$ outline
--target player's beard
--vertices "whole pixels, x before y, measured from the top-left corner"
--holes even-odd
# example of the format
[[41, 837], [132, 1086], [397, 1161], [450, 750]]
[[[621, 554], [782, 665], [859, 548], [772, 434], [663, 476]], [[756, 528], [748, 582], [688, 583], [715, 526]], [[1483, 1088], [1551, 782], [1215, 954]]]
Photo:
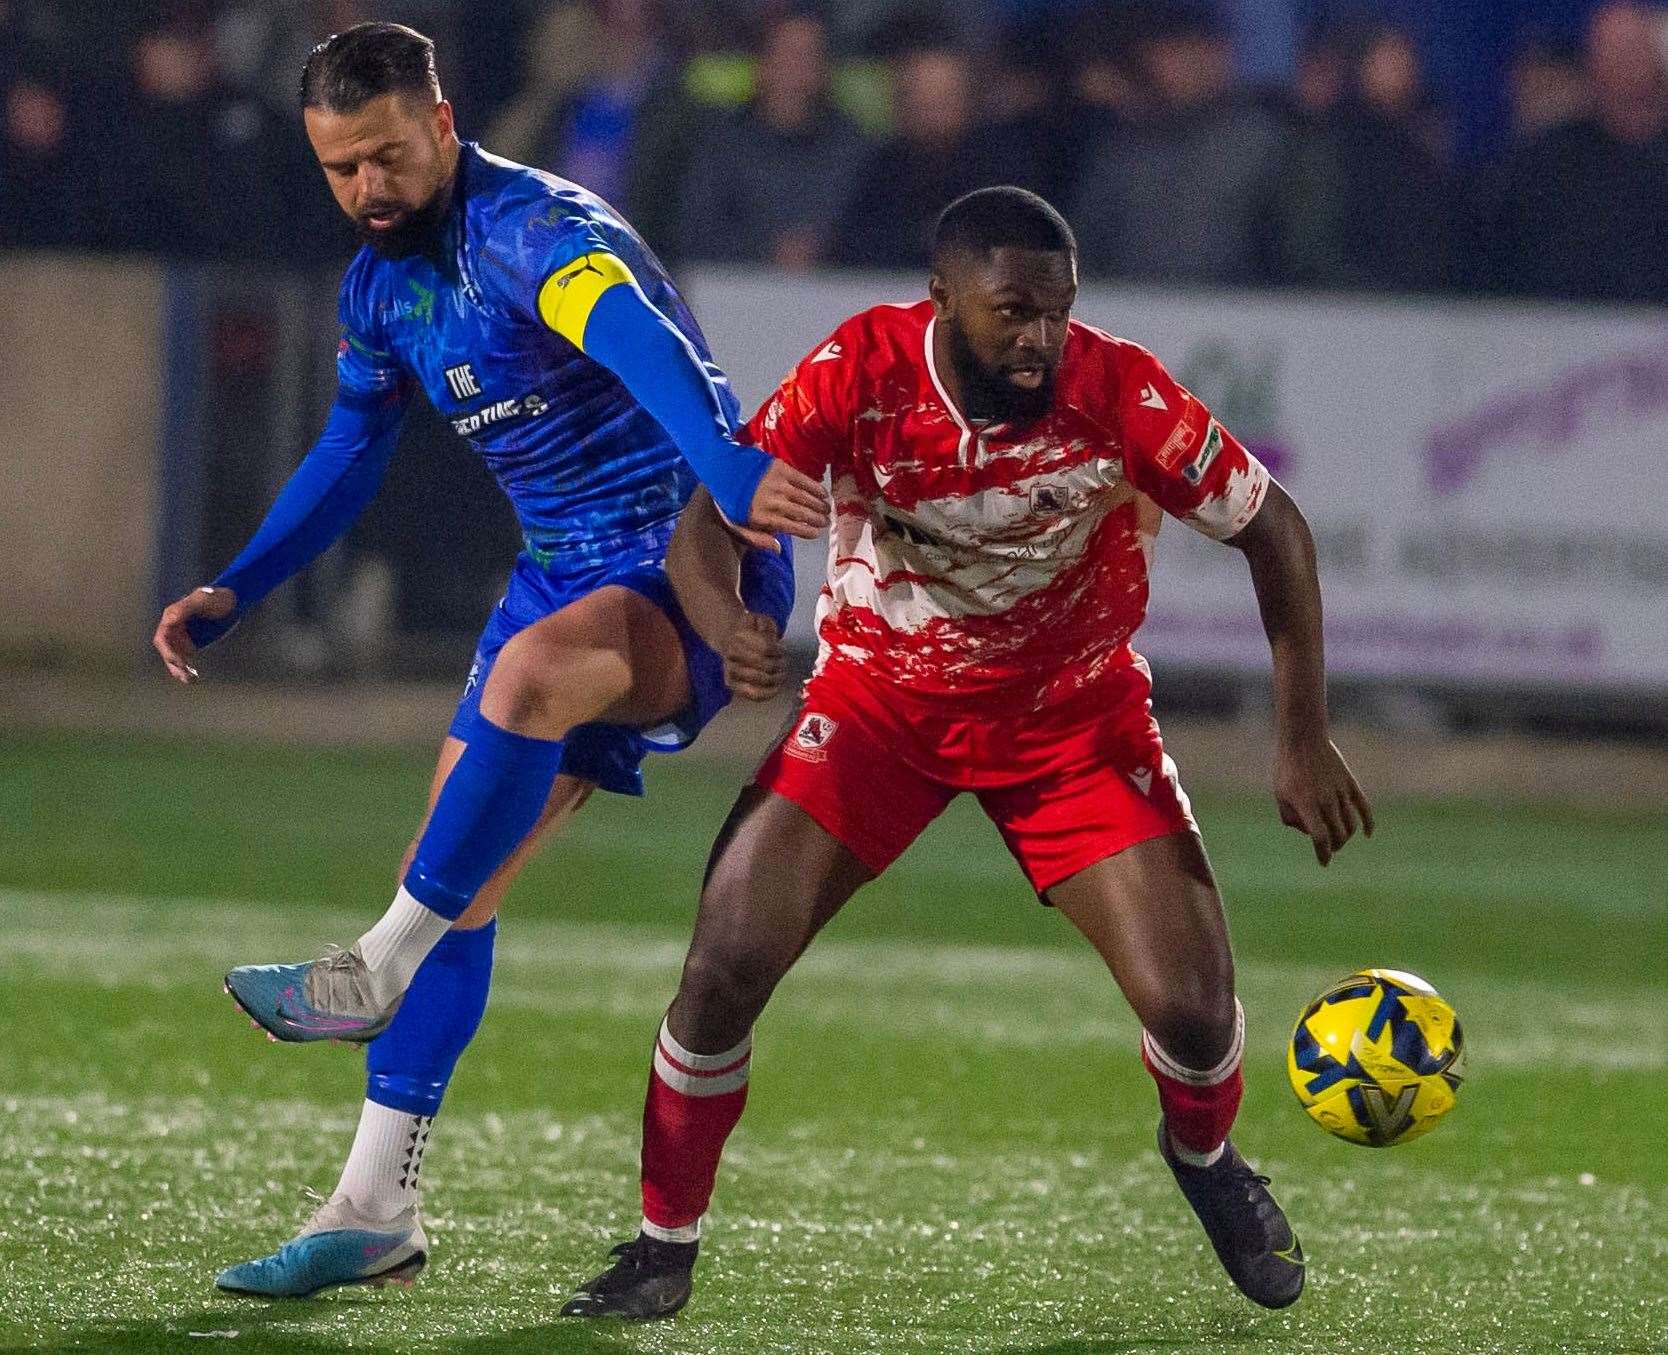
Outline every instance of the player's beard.
[[407, 213], [395, 226], [380, 230], [370, 227], [366, 218], [391, 204], [375, 204], [361, 217], [356, 218], [354, 224], [357, 237], [384, 259], [400, 259], [434, 251], [440, 240], [444, 221], [450, 205], [451, 187], [449, 183], [438, 188], [428, 201]]
[[1029, 423], [1047, 414], [1055, 402], [1056, 369], [1045, 365], [1042, 383], [1035, 389], [1020, 388], [999, 370], [985, 366], [975, 354], [961, 326], [950, 316], [941, 321], [948, 331], [951, 362], [960, 384], [966, 415], [970, 420], [1017, 424]]

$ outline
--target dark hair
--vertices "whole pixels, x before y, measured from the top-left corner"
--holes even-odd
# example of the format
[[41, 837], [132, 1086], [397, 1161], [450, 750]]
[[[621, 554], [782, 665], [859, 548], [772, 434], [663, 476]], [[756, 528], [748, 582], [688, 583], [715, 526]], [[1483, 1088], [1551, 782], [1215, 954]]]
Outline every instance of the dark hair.
[[391, 93], [408, 93], [440, 99], [440, 87], [436, 72], [434, 43], [428, 37], [406, 26], [388, 22], [361, 23], [332, 36], [316, 46], [308, 56], [303, 69], [300, 95], [302, 108], [320, 107], [334, 113], [353, 113], [372, 100]]
[[935, 267], [949, 254], [964, 252], [982, 255], [999, 247], [1010, 246], [1076, 255], [1077, 247], [1074, 233], [1064, 217], [1041, 196], [1015, 185], [979, 188], [953, 201], [940, 215], [933, 236], [932, 260]]

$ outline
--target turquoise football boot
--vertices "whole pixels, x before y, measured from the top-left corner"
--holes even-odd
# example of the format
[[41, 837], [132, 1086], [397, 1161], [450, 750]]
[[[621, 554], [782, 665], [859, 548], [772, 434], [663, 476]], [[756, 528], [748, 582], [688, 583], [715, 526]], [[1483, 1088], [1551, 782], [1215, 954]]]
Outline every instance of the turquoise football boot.
[[402, 994], [388, 1004], [375, 991], [357, 945], [347, 950], [333, 949], [319, 960], [297, 964], [239, 966], [225, 976], [224, 988], [255, 1023], [266, 1031], [270, 1039], [294, 1042], [333, 1040], [367, 1044], [387, 1028], [398, 1009]]
[[317, 1209], [297, 1236], [280, 1247], [274, 1254], [227, 1268], [216, 1277], [216, 1286], [227, 1293], [264, 1298], [307, 1298], [333, 1286], [360, 1285], [375, 1288], [412, 1285], [427, 1261], [428, 1242], [414, 1205], [387, 1222], [362, 1216], [346, 1197], [332, 1197]]

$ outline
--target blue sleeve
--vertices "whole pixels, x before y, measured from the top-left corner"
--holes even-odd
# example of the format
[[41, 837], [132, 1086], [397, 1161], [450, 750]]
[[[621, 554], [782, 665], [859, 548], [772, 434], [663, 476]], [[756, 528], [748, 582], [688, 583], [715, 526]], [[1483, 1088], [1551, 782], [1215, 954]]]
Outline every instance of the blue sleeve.
[[552, 269], [546, 261], [538, 273], [535, 310], [542, 323], [614, 373], [643, 408], [662, 425], [725, 516], [737, 524], [749, 521], [753, 495], [772, 461], [768, 454], [734, 441], [734, 414], [703, 355], [680, 328], [647, 296], [628, 264], [593, 233], [580, 233], [544, 255], [567, 256]]
[[344, 533], [375, 495], [396, 443], [406, 401], [364, 397], [343, 390], [337, 397], [321, 435], [285, 485], [253, 538], [212, 583], [235, 592], [238, 605], [231, 616], [216, 622], [197, 617], [187, 624], [191, 638], [201, 648], [221, 638], [274, 589], [305, 567]]
[[753, 495], [772, 461], [767, 452], [735, 443], [727, 412], [701, 358], [687, 339], [635, 286], [621, 285], [608, 288], [597, 300], [585, 330], [585, 353], [612, 370], [643, 407], [665, 428], [692, 469], [711, 492], [718, 508], [732, 523], [743, 524], [750, 518]]

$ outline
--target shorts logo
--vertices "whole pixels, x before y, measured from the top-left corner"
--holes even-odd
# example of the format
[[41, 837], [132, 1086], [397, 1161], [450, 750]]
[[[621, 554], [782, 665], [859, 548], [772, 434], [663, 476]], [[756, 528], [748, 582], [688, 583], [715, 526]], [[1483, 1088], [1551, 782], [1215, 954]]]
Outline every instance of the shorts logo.
[[787, 753], [808, 761], [821, 762], [827, 758], [827, 746], [837, 730], [838, 722], [820, 713], [810, 712], [802, 718], [785, 748]]

